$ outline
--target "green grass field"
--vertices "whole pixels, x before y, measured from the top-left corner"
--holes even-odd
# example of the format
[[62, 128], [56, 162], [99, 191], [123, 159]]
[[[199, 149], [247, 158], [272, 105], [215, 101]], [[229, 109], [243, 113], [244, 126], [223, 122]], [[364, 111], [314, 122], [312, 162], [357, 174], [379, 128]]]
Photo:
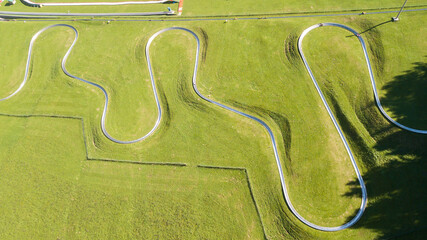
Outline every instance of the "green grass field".
[[[164, 115], [160, 126], [153, 136], [137, 144], [121, 145], [109, 141], [101, 132], [100, 121], [104, 99], [100, 90], [66, 76], [61, 70], [60, 61], [74, 38], [72, 31], [65, 28], [50, 29], [35, 42], [29, 81], [19, 94], [0, 104], [0, 239], [135, 239], [271, 239], [368, 239], [398, 237], [422, 238], [427, 228], [426, 181], [427, 137], [402, 131], [387, 122], [375, 106], [362, 50], [356, 38], [343, 30], [324, 27], [311, 32], [304, 41], [305, 54], [354, 152], [368, 189], [368, 204], [365, 214], [355, 226], [339, 232], [329, 233], [316, 231], [300, 223], [288, 209], [282, 195], [278, 172], [267, 133], [260, 125], [201, 100], [193, 91], [191, 81], [196, 48], [195, 40], [187, 33], [170, 31], [157, 38], [151, 48], [152, 62]], [[345, 24], [361, 32], [368, 45], [381, 99], [388, 113], [408, 126], [427, 129], [426, 93], [426, 34], [423, 30], [426, 14], [422, 12], [403, 13], [401, 22], [389, 23], [390, 14], [342, 17], [237, 21], [147, 22], [127, 22], [79, 21], [67, 22], [78, 29], [80, 36], [66, 66], [72, 74], [105, 86], [110, 98], [106, 126], [111, 136], [123, 140], [135, 139], [150, 130], [157, 114], [144, 53], [147, 39], [158, 30], [173, 26], [186, 27], [196, 32], [202, 40], [202, 55], [198, 77], [198, 89], [210, 98], [261, 118], [271, 126], [277, 138], [286, 180], [294, 207], [307, 219], [317, 224], [331, 226], [342, 224], [352, 217], [360, 204], [360, 191], [349, 159], [296, 50], [296, 40], [304, 29], [320, 22], [335, 22]], [[0, 50], [3, 61], [0, 67], [0, 97], [8, 96], [23, 80], [28, 45], [33, 34], [54, 22], [0, 22], [0, 42], [7, 43]], [[187, 0], [183, 9], [188, 15], [260, 13], [248, 6], [220, 4], [212, 8]], [[352, 5], [343, 4], [335, 8], [322, 1], [314, 8], [295, 1], [293, 8], [284, 8], [279, 11], [318, 11], [363, 8], [362, 2]], [[370, 8], [399, 6], [400, 1], [367, 1]], [[282, 6], [274, 1], [263, 6], [261, 13], [273, 13]], [[204, 168], [199, 165], [225, 168]]]
[[[211, 169], [167, 166], [159, 166], [93, 161], [85, 161], [84, 145], [81, 133], [81, 121], [72, 119], [25, 118], [0, 117], [2, 126], [16, 131], [12, 134], [8, 131], [2, 134], [2, 149], [8, 149], [7, 154], [2, 150], [2, 165], [0, 169], [2, 177], [1, 197], [2, 213], [0, 220], [2, 226], [1, 239], [25, 239], [29, 237], [36, 239], [93, 239], [178, 238], [187, 239], [192, 237], [209, 239], [224, 236], [235, 238], [259, 238], [263, 236], [262, 226], [254, 205], [251, 199], [245, 174], [241, 171], [231, 170], [216, 171]], [[46, 136], [43, 132], [69, 133], [66, 138], [53, 134]]]

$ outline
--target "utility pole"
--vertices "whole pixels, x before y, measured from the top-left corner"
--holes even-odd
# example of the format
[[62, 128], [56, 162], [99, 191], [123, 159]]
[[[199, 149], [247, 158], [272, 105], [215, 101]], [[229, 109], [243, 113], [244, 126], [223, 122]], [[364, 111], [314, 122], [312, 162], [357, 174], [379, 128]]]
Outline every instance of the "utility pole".
[[405, 0], [405, 1], [398, 14], [396, 17], [392, 17], [392, 22], [394, 22], [399, 21], [399, 17], [407, 1], [408, 0]]

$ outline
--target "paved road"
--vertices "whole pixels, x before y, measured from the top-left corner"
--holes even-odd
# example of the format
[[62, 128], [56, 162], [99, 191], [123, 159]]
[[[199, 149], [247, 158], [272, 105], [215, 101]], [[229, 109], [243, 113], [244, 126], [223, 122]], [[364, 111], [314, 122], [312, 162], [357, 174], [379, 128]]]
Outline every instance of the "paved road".
[[107, 6], [126, 5], [130, 5], [151, 4], [159, 4], [168, 2], [172, 2], [169, 0], [147, 1], [133, 1], [113, 2], [86, 2], [74, 3], [70, 2], [64, 3], [49, 3], [51, 2], [43, 3], [39, 3], [33, 2], [29, 0], [22, 0], [26, 5], [31, 6], [37, 7], [50, 6]]
[[34, 16], [41, 17], [63, 17], [67, 16], [72, 17], [76, 16], [83, 17], [118, 17], [139, 16], [143, 16], [166, 15], [174, 15], [175, 13], [172, 9], [171, 11], [151, 12], [126, 13], [50, 13], [28, 12], [16, 12], [4, 11], [0, 11], [0, 17], [10, 18], [19, 17], [36, 17]]
[[24, 80], [16, 91], [10, 95], [0, 100], [1, 101], [7, 100], [21, 91], [27, 81], [33, 45], [39, 35], [50, 28], [59, 27], [64, 27], [72, 29], [75, 34], [75, 39], [62, 60], [62, 68], [65, 74], [75, 79], [82, 81], [98, 88], [104, 93], [105, 101], [101, 122], [101, 128], [106, 137], [117, 143], [126, 144], [134, 143], [143, 140], [152, 134], [157, 128], [161, 120], [162, 113], [153, 74], [150, 58], [150, 47], [155, 38], [161, 34], [168, 31], [175, 30], [184, 31], [190, 33], [195, 39], [197, 43], [197, 48], [192, 81], [193, 87], [196, 94], [206, 101], [225, 109], [258, 122], [267, 130], [272, 146], [279, 174], [284, 197], [287, 204], [292, 213], [301, 221], [308, 226], [323, 231], [338, 231], [349, 227], [356, 223], [361, 217], [366, 206], [367, 200], [366, 188], [359, 170], [350, 148], [344, 136], [317, 83], [305, 57], [302, 50], [302, 41], [307, 34], [314, 29], [323, 26], [333, 26], [343, 28], [351, 32], [357, 36], [362, 45], [369, 70], [372, 84], [374, 89], [374, 93], [378, 106], [386, 117], [394, 124], [403, 129], [414, 132], [425, 134], [425, 130], [416, 130], [402, 125], [392, 120], [384, 111], [379, 103], [378, 95], [377, 95], [371, 67], [364, 42], [360, 35], [354, 30], [344, 25], [332, 23], [325, 23], [312, 26], [306, 29], [301, 35], [298, 42], [298, 47], [304, 63], [323, 102], [326, 109], [338, 132], [350, 158], [361, 186], [362, 196], [362, 200], [360, 208], [355, 216], [348, 222], [342, 225], [334, 227], [325, 227], [314, 224], [303, 218], [296, 210], [293, 206], [288, 193], [280, 160], [277, 147], [276, 139], [271, 129], [265, 122], [258, 118], [249, 114], [240, 111], [210, 99], [201, 94], [197, 87], [197, 75], [200, 51], [200, 41], [198, 36], [192, 31], [188, 29], [179, 27], [172, 27], [161, 30], [149, 38], [146, 47], [146, 56], [153, 90], [158, 110], [158, 117], [156, 122], [150, 132], [140, 138], [129, 141], [124, 141], [118, 140], [109, 135], [105, 127], [105, 121], [109, 99], [106, 90], [100, 85], [75, 76], [68, 72], [65, 66], [67, 60], [78, 38], [78, 32], [74, 27], [66, 24], [57, 24], [46, 27], [35, 34], [30, 42]]
[[[342, 16], [350, 16], [361, 15], [360, 13], [354, 12], [348, 13], [342, 13], [320, 14], [310, 14], [292, 15], [271, 17], [259, 16], [249, 17], [233, 16], [225, 17], [208, 16], [204, 18], [185, 18], [163, 19], [116, 19], [116, 21], [174, 21], [178, 22], [181, 21], [185, 22], [190, 21], [223, 21], [228, 20], [232, 21], [249, 20], [274, 19], [301, 18], [325, 17]], [[0, 11], [0, 17], [8, 18], [21, 17], [61, 17], [68, 16], [95, 17], [110, 16], [112, 17], [133, 16], [166, 15], [175, 15], [174, 11], [148, 13], [66, 13], [32, 12], [22, 12], [4, 11]], [[400, 12], [397, 10], [395, 11], [385, 11], [367, 12], [366, 15], [379, 14], [387, 14]], [[413, 9], [403, 10], [403, 12], [410, 12], [427, 11], [427, 8], [423, 8], [421, 9]]]

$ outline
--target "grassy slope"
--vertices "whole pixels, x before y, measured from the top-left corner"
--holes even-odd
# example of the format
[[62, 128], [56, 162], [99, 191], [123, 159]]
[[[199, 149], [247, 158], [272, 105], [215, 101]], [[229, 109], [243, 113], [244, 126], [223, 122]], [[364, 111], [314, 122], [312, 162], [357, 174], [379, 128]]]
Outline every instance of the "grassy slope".
[[[332, 89], [328, 99], [340, 102], [335, 109], [344, 113], [339, 123], [350, 126], [345, 129], [367, 177], [371, 207], [367, 209], [367, 214], [355, 228], [332, 234], [319, 233], [301, 225], [288, 211], [281, 197], [278, 176], [266, 134], [258, 125], [200, 101], [191, 90], [191, 68], [194, 52], [194, 44], [187, 34], [167, 33], [153, 45], [153, 57], [156, 80], [163, 94], [162, 105], [170, 107], [157, 134], [143, 143], [127, 146], [113, 144], [105, 139], [99, 129], [99, 121], [103, 98], [99, 91], [63, 76], [57, 63], [71, 40], [71, 34], [60, 36], [64, 31], [57, 29], [44, 35], [46, 42], [37, 43], [31, 81], [22, 93], [9, 101], [2, 103], [2, 112], [73, 115], [85, 117], [90, 156], [153, 162], [184, 162], [191, 165], [202, 164], [247, 167], [268, 237], [275, 238], [289, 236], [307, 238], [308, 234], [324, 238], [371, 238], [413, 229], [414, 215], [389, 218], [401, 199], [412, 205], [414, 214], [424, 208], [418, 204], [425, 198], [422, 192], [414, 198], [405, 189], [406, 197], [399, 194], [405, 184], [395, 176], [405, 177], [420, 167], [416, 162], [406, 163], [399, 160], [397, 164], [403, 164], [407, 172], [399, 175], [390, 170], [391, 159], [423, 159], [425, 153], [418, 148], [411, 149], [393, 140], [399, 137], [399, 131], [387, 129], [378, 135], [377, 130], [389, 127], [372, 105], [372, 100], [360, 49], [355, 39], [346, 37], [347, 33], [338, 30], [320, 29], [305, 41], [307, 52], [322, 85]], [[334, 21], [348, 24], [361, 31], [383, 21], [386, 15], [360, 18], [335, 18], [269, 21], [194, 23], [181, 24], [194, 29], [201, 37], [205, 31], [208, 37], [203, 41], [208, 53], [200, 68], [199, 82], [200, 90], [214, 99], [259, 115], [272, 125], [278, 137], [283, 132], [279, 140], [292, 200], [302, 215], [319, 224], [332, 225], [344, 222], [358, 206], [360, 192], [350, 184], [354, 177], [351, 167], [339, 140], [297, 55], [284, 53], [284, 39], [295, 41], [295, 37], [305, 28], [320, 21]], [[70, 72], [104, 85], [112, 98], [106, 126], [114, 136], [126, 139], [141, 135], [150, 127], [155, 113], [142, 49], [149, 35], [170, 24], [127, 24], [115, 23], [108, 25], [101, 23], [75, 23], [81, 36], [68, 64]], [[379, 87], [392, 81], [394, 74], [408, 70], [398, 63], [390, 52], [399, 55], [410, 52], [405, 62], [423, 61], [423, 57], [417, 50], [423, 48], [423, 36], [418, 33], [416, 25], [422, 22], [423, 14], [406, 14], [408, 20], [394, 24], [385, 24], [375, 30], [381, 33], [379, 37], [371, 33], [371, 44], [380, 38], [384, 49], [383, 59], [378, 55], [378, 64], [384, 64]], [[9, 31], [19, 26], [20, 31], [13, 31], [19, 51], [6, 50], [16, 67], [5, 66], [1, 84], [15, 86], [21, 80], [26, 48], [32, 34], [46, 24], [13, 23], [0, 25], [0, 31]], [[404, 39], [398, 29], [411, 30], [416, 47], [406, 44], [398, 48], [393, 47], [394, 39]], [[379, 208], [387, 197], [384, 187], [398, 192], [393, 196], [398, 200], [384, 202], [387, 207]], [[340, 59], [339, 72], [331, 66], [331, 59]], [[324, 41], [327, 33], [335, 34], [333, 39]], [[376, 171], [386, 172], [387, 177], [379, 178]], [[418, 216], [418, 225], [425, 226], [425, 220]], [[338, 81], [349, 76], [359, 76], [352, 80]], [[53, 47], [59, 50], [54, 54], [45, 50]], [[334, 54], [328, 58], [325, 54], [328, 48]], [[133, 104], [143, 98], [143, 104], [137, 107]], [[393, 229], [384, 228], [385, 224], [394, 225]], [[117, 79], [127, 82], [121, 87]], [[361, 88], [360, 92], [350, 91], [356, 87]], [[8, 92], [2, 87], [1, 97]], [[321, 79], [323, 75], [328, 77], [329, 82]], [[59, 41], [52, 47], [53, 38]], [[399, 148], [398, 153], [389, 147]], [[413, 136], [409, 135], [407, 139], [413, 141]], [[123, 114], [133, 113], [129, 118]], [[106, 45], [109, 51], [102, 52]], [[406, 150], [412, 154], [402, 154]], [[418, 185], [412, 184], [414, 191]], [[352, 74], [353, 70], [361, 74]], [[383, 182], [379, 188], [377, 182]], [[374, 219], [379, 215], [381, 220]]]
[[[423, 136], [400, 131], [390, 125], [380, 114], [373, 102], [371, 88], [363, 58], [363, 54], [357, 41], [343, 30], [325, 28], [311, 33], [305, 43], [309, 60], [321, 86], [342, 126], [351, 142], [359, 160], [365, 168], [364, 176], [368, 189], [369, 203], [366, 213], [359, 224], [354, 229], [372, 229], [379, 230], [381, 236], [388, 237], [400, 232], [410, 232], [425, 227], [426, 219], [422, 216], [425, 209], [422, 205], [426, 198], [426, 193], [420, 184], [426, 180], [422, 169], [426, 169], [423, 161], [426, 157], [425, 143], [427, 139]], [[393, 24], [379, 17], [363, 19], [352, 18], [340, 21], [359, 29], [370, 48], [370, 57], [373, 64], [380, 96], [391, 115], [409, 126], [426, 129], [425, 108], [418, 104], [426, 99], [418, 92], [427, 90], [421, 79], [427, 70], [413, 67], [418, 63], [425, 63], [425, 57], [418, 49], [426, 49], [426, 42], [421, 40], [424, 36], [417, 31], [420, 27], [417, 23], [426, 15], [420, 14], [412, 15], [408, 13], [406, 21]], [[345, 195], [350, 196], [358, 195], [360, 191], [356, 188]], [[406, 110], [409, 103], [413, 104], [410, 111]], [[348, 183], [352, 186], [358, 186], [352, 182]], [[392, 208], [396, 212], [389, 212]], [[323, 53], [332, 53], [328, 56]]]
[[25, 239], [29, 238], [44, 239], [58, 238], [63, 239], [128, 239], [157, 238], [164, 239], [181, 238], [211, 239], [226, 236], [231, 238], [244, 239], [262, 238], [263, 234], [262, 227], [250, 196], [245, 174], [241, 171], [165, 166], [155, 166], [108, 162], [86, 161], [83, 145], [80, 120], [39, 118], [16, 118], [1, 116], [0, 120], [2, 128], [10, 130], [1, 132], [1, 157], [0, 170], [2, 178], [0, 188], [1, 214], [0, 218], [1, 228], [0, 235], [1, 239]]

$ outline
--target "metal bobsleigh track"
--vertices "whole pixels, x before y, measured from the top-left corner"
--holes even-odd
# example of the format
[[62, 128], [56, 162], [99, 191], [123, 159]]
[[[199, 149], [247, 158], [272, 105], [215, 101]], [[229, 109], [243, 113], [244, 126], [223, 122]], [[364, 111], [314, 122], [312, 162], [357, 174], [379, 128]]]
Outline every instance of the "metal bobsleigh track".
[[332, 23], [324, 23], [315, 25], [306, 29], [301, 35], [298, 42], [298, 48], [304, 63], [323, 102], [326, 109], [338, 132], [350, 158], [360, 184], [362, 193], [362, 200], [360, 208], [355, 216], [348, 222], [342, 225], [334, 227], [325, 227], [314, 224], [303, 218], [292, 205], [286, 185], [280, 159], [278, 152], [276, 140], [271, 128], [262, 120], [249, 114], [240, 111], [210, 99], [201, 94], [197, 87], [197, 75], [200, 51], [200, 39], [194, 32], [186, 28], [178, 27], [171, 27], [159, 31], [149, 38], [146, 47], [146, 56], [152, 87], [158, 110], [158, 115], [156, 123], [150, 131], [142, 137], [131, 141], [123, 141], [113, 138], [107, 131], [105, 127], [105, 121], [109, 99], [106, 90], [100, 85], [75, 76], [68, 72], [65, 66], [67, 60], [78, 38], [78, 32], [74, 27], [66, 24], [57, 24], [46, 27], [35, 34], [30, 42], [24, 80], [15, 92], [4, 98], [0, 99], [1, 102], [8, 99], [19, 93], [27, 81], [32, 51], [33, 45], [39, 35], [48, 29], [55, 27], [66, 27], [72, 29], [75, 34], [75, 39], [62, 60], [62, 69], [67, 76], [89, 84], [98, 88], [104, 93], [105, 99], [104, 109], [101, 120], [101, 127], [104, 134], [107, 138], [116, 143], [127, 144], [138, 142], [150, 136], [158, 127], [161, 121], [162, 111], [157, 92], [150, 57], [150, 48], [151, 44], [156, 37], [165, 32], [172, 30], [178, 30], [190, 33], [195, 39], [197, 43], [197, 48], [192, 80], [193, 89], [199, 97], [206, 101], [225, 109], [258, 122], [266, 129], [270, 138], [279, 174], [284, 197], [287, 204], [292, 213], [302, 222], [308, 226], [321, 231], [337, 231], [345, 229], [355, 224], [362, 216], [367, 203], [367, 194], [364, 182], [350, 148], [343, 134], [318, 85], [303, 53], [302, 48], [302, 41], [308, 32], [316, 28], [323, 26], [333, 26], [343, 28], [351, 32], [357, 36], [362, 45], [368, 66], [375, 97], [378, 106], [385, 117], [392, 123], [401, 128], [412, 132], [426, 134], [427, 131], [414, 129], [401, 125], [390, 118], [385, 112], [380, 104], [376, 90], [371, 67], [367, 53], [364, 41], [356, 31], [344, 25]]
[[[156, 102], [158, 111], [158, 116], [155, 124], [151, 130], [145, 135], [137, 139], [128, 141], [119, 140], [112, 137], [107, 131], [105, 126], [105, 122], [109, 100], [109, 98], [106, 90], [100, 85], [78, 77], [73, 75], [69, 73], [65, 66], [69, 56], [76, 43], [78, 39], [78, 31], [73, 26], [65, 24], [56, 24], [44, 28], [37, 32], [32, 38], [30, 42], [26, 66], [24, 79], [16, 91], [4, 98], [0, 99], [0, 102], [8, 99], [12, 97], [21, 91], [28, 79], [29, 70], [31, 61], [31, 57], [34, 43], [41, 34], [45, 31], [52, 28], [57, 27], [65, 27], [73, 30], [75, 37], [73, 42], [66, 53], [62, 61], [61, 66], [64, 73], [68, 76], [96, 87], [100, 89], [103, 93], [105, 97], [105, 101], [101, 121], [101, 128], [104, 135], [109, 139], [114, 142], [122, 144], [126, 144], [135, 143], [140, 141], [146, 138], [152, 134], [156, 129], [160, 123], [161, 115], [161, 108], [154, 81], [154, 78], [150, 70], [151, 77], [151, 81]], [[146, 59], [149, 61], [148, 54]]]
[[307, 34], [311, 31], [317, 28], [324, 26], [330, 26], [342, 28], [354, 34], [358, 39], [361, 44], [364, 54], [368, 69], [375, 100], [377, 106], [384, 117], [391, 123], [404, 130], [409, 131], [415, 133], [423, 134], [427, 134], [427, 130], [421, 130], [408, 127], [401, 124], [391, 118], [385, 111], [382, 106], [378, 95], [374, 77], [372, 68], [367, 51], [366, 45], [363, 39], [358, 32], [351, 28], [347, 26], [341, 24], [333, 23], [321, 23], [312, 26], [303, 31], [303, 32], [299, 38], [298, 43], [298, 48], [299, 52], [307, 70], [321, 97], [326, 107], [328, 105], [324, 99], [323, 94], [322, 94], [313, 74], [303, 53], [302, 48], [302, 41]]

